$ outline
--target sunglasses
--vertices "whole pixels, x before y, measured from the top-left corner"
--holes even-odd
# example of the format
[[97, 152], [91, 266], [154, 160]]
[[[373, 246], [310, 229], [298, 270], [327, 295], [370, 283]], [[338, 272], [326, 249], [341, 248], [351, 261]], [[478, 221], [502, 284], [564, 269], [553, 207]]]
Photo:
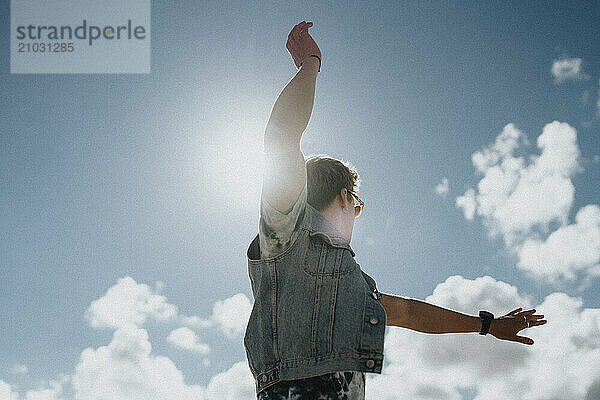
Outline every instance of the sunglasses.
[[355, 218], [357, 218], [361, 215], [364, 205], [364, 203], [353, 191], [349, 190], [347, 191], [357, 200], [359, 204], [355, 204], [354, 206], [355, 212]]

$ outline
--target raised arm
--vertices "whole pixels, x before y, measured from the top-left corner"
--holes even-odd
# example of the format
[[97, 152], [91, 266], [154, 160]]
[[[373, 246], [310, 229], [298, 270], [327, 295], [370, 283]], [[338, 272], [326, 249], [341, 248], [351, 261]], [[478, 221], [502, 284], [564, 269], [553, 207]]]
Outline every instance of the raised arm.
[[[304, 21], [294, 26], [288, 36], [286, 47], [290, 53], [298, 70], [279, 95], [272, 109], [270, 117], [265, 130], [264, 141], [264, 167], [262, 195], [274, 209], [285, 214], [289, 212], [301, 193], [306, 181], [306, 169], [304, 157], [300, 149], [300, 143], [301, 137], [308, 124], [313, 109], [317, 73], [320, 67], [321, 52], [308, 31], [313, 23]], [[317, 55], [319, 59], [315, 57], [309, 55]]]
[[[402, 327], [421, 332], [434, 334], [480, 332], [482, 321], [478, 316], [472, 316], [454, 311], [419, 300], [390, 295], [382, 293], [382, 304], [386, 312], [387, 325]], [[497, 317], [491, 323], [489, 333], [499, 339], [514, 341], [530, 345], [534, 343], [532, 339], [516, 335], [521, 329], [545, 324], [547, 321], [542, 319], [544, 315], [534, 315], [535, 309], [524, 311], [519, 308], [503, 316]]]

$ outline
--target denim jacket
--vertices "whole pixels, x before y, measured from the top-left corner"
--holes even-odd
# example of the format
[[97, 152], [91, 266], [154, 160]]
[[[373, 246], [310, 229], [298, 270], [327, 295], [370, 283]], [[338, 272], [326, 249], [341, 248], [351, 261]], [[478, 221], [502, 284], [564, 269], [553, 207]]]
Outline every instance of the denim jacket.
[[274, 257], [261, 259], [258, 234], [247, 249], [248, 270], [255, 302], [244, 334], [244, 344], [250, 368], [255, 380], [257, 394], [266, 388], [282, 380], [293, 380], [338, 371], [350, 370], [377, 373], [381, 373], [386, 322], [386, 315], [375, 281], [362, 270], [354, 258], [355, 254], [351, 247], [331, 223], [317, 210], [307, 203], [304, 215], [299, 217], [301, 232], [284, 252]]

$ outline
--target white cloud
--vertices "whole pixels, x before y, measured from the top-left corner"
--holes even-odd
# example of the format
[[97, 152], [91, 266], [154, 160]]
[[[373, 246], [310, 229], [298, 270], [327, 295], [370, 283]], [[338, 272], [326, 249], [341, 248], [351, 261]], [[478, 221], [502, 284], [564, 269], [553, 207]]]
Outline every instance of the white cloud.
[[64, 398], [62, 396], [63, 392], [63, 384], [67, 382], [69, 378], [65, 376], [62, 381], [50, 381], [47, 388], [26, 391], [25, 395], [24, 400], [60, 400]]
[[558, 278], [575, 279], [578, 270], [591, 270], [600, 268], [600, 208], [596, 205], [588, 205], [577, 212], [575, 224], [562, 227], [551, 233], [545, 241], [537, 239], [527, 239], [518, 251], [519, 257], [518, 266], [538, 277], [542, 277], [555, 282]]
[[172, 331], [168, 336], [167, 341], [175, 346], [191, 351], [196, 352], [200, 354], [208, 354], [210, 351], [210, 347], [204, 343], [200, 343], [199, 338], [195, 332], [190, 329], [186, 327], [182, 327]]
[[477, 207], [477, 203], [475, 197], [475, 191], [471, 188], [466, 191], [464, 195], [456, 198], [456, 206], [463, 209], [464, 215], [466, 219], [471, 220], [474, 218], [475, 211]]
[[216, 327], [220, 330], [227, 336], [231, 338], [237, 337], [244, 332], [252, 309], [252, 304], [246, 295], [242, 293], [240, 293], [221, 301], [217, 301], [213, 306], [212, 314], [209, 319], [201, 319], [195, 316], [190, 317], [180, 316], [180, 322], [185, 325], [196, 327]]
[[1, 380], [0, 381], [0, 399], [5, 400], [19, 400], [18, 397], [19, 397], [17, 392], [12, 390], [12, 389], [11, 385]]
[[222, 373], [216, 375], [212, 378], [207, 386], [206, 393], [208, 400], [228, 400], [232, 399], [241, 400], [255, 400], [256, 398], [254, 379], [250, 371], [247, 361], [243, 361], [235, 364], [228, 370]]
[[19, 396], [19, 393], [11, 387], [11, 385], [1, 380], [0, 381], [0, 400], [63, 400], [63, 387], [69, 382], [70, 378], [68, 375], [61, 375], [59, 380], [46, 381], [40, 388], [28, 390], [24, 393], [24, 396]]
[[485, 309], [498, 315], [504, 311], [510, 311], [520, 306], [524, 307], [530, 307], [532, 303], [532, 299], [526, 295], [519, 295], [516, 287], [488, 276], [479, 277], [474, 280], [469, 280], [457, 275], [448, 277], [445, 282], [438, 284], [434, 290], [432, 295], [426, 298], [426, 301], [452, 308], [458, 311], [466, 313], [477, 314], [478, 310]]
[[[241, 371], [245, 365], [246, 375], [251, 374], [247, 364], [235, 365], [231, 370], [215, 376], [211, 381], [238, 380], [239, 387], [217, 388], [213, 382], [211, 393], [207, 398], [203, 387], [184, 383], [183, 375], [169, 358], [152, 354], [147, 332], [139, 327], [149, 318], [165, 321], [179, 318], [180, 323], [203, 327], [215, 327], [230, 337], [235, 337], [244, 331], [252, 306], [247, 297], [241, 293], [214, 304], [211, 317], [205, 320], [195, 316], [189, 317], [179, 314], [176, 306], [167, 302], [167, 298], [157, 293], [163, 288], [163, 282], [157, 282], [154, 290], [144, 284], [137, 284], [130, 276], [121, 279], [100, 298], [92, 302], [85, 315], [92, 327], [108, 327], [116, 329], [111, 344], [96, 349], [88, 348], [83, 351], [75, 372], [72, 385], [76, 400], [100, 400], [106, 398], [117, 400], [156, 399], [174, 400], [179, 398], [200, 399], [224, 398], [219, 393], [234, 393], [247, 391], [247, 381], [234, 379], [232, 374]], [[203, 355], [210, 352], [210, 347], [200, 341], [195, 332], [185, 326], [172, 331], [166, 339], [171, 344]], [[254, 379], [250, 380], [252, 395], [254, 397]], [[210, 365], [210, 361], [206, 358], [202, 365]]]
[[[489, 335], [484, 337], [474, 334], [427, 335], [395, 327], [387, 328], [383, 374], [379, 375], [367, 374], [366, 397], [387, 400], [398, 399], [398, 393], [402, 393], [402, 398], [421, 399], [461, 399], [459, 389], [472, 388], [477, 392], [476, 400], [491, 399], [539, 400], [555, 399], [586, 400], [600, 396], [600, 309], [582, 309], [582, 300], [555, 292], [535, 307], [538, 313], [544, 314], [549, 323], [542, 326], [524, 330], [520, 334], [534, 339], [534, 346], [499, 340]], [[532, 299], [519, 293], [514, 286], [486, 277], [469, 280], [455, 275], [440, 283], [426, 301], [473, 315], [480, 309], [487, 309], [497, 315], [506, 313], [517, 307], [530, 308]]]
[[28, 368], [26, 365], [22, 364], [14, 364], [10, 371], [14, 374], [25, 374], [28, 372]]
[[[474, 334], [428, 335], [399, 328], [388, 328], [385, 340], [385, 364], [381, 375], [367, 374], [367, 398], [389, 400], [398, 398], [398, 392], [411, 399], [460, 399], [460, 388], [473, 388], [477, 393], [476, 399], [509, 398], [517, 400], [537, 400], [566, 397], [571, 400], [587, 400], [597, 398], [600, 393], [600, 309], [583, 309], [581, 300], [562, 293], [553, 293], [535, 308], [550, 321], [546, 325], [526, 330], [520, 334], [535, 339], [535, 345], [529, 346]], [[182, 398], [195, 400], [255, 399], [254, 380], [246, 361], [237, 362], [228, 370], [213, 376], [206, 387], [186, 383], [183, 374], [168, 357], [153, 354], [147, 331], [129, 321], [117, 328], [109, 345], [84, 349], [71, 380], [73, 400], [174, 400]], [[426, 301], [476, 316], [478, 310], [486, 309], [499, 316], [518, 307], [530, 308], [533, 302], [529, 296], [519, 293], [516, 287], [487, 276], [471, 280], [455, 275], [438, 285]], [[50, 383], [47, 388], [28, 391], [22, 400], [61, 400], [65, 380]], [[7, 383], [0, 381], [0, 400], [20, 400], [17, 392]], [[194, 344], [198, 339], [192, 335]]]
[[495, 144], [473, 154], [473, 164], [484, 176], [478, 184], [477, 204], [477, 214], [481, 216], [493, 235], [502, 234], [507, 244], [511, 244], [520, 236], [529, 234], [530, 230], [536, 226], [545, 229], [553, 220], [563, 224], [567, 222], [569, 210], [573, 201], [574, 189], [570, 178], [578, 170], [579, 154], [575, 129], [567, 124], [556, 121], [546, 125], [537, 140], [537, 147], [542, 151], [540, 156], [530, 155], [530, 162], [527, 166], [523, 157], [516, 157], [514, 153], [523, 147], [523, 134], [511, 124], [507, 125], [497, 139]]
[[[184, 381], [183, 375], [167, 357], [151, 355], [151, 345], [146, 331], [132, 324], [126, 324], [115, 332], [112, 340], [108, 346], [102, 346], [97, 349], [89, 348], [83, 351], [73, 379], [73, 400], [177, 400], [181, 399], [200, 400], [256, 400], [254, 379], [245, 360], [236, 363], [229, 369], [213, 376], [205, 388], [198, 385], [187, 385]], [[62, 400], [63, 387], [70, 377], [65, 376], [59, 381], [51, 381], [47, 384], [48, 388], [27, 391], [23, 398], [10, 385], [0, 379], [0, 400]]]
[[[64, 400], [64, 386], [70, 381], [73, 400], [176, 400], [180, 399], [203, 400], [237, 399], [252, 400], [256, 397], [253, 377], [246, 361], [236, 363], [228, 370], [213, 376], [206, 387], [186, 383], [183, 374], [169, 357], [153, 354], [147, 331], [140, 327], [149, 317], [160, 320], [169, 320], [178, 316], [176, 306], [168, 303], [165, 297], [158, 294], [164, 284], [157, 282], [154, 290], [144, 284], [137, 284], [130, 276], [121, 279], [100, 298], [92, 302], [85, 314], [92, 327], [107, 327], [115, 329], [109, 345], [83, 349], [72, 376], [64, 375], [60, 380], [47, 382], [40, 388], [25, 391], [22, 396], [9, 384], [0, 379], [0, 400]], [[218, 301], [214, 304], [212, 316], [207, 320], [179, 315], [180, 320], [188, 320], [208, 326], [215, 326], [229, 336], [236, 336], [243, 332], [252, 307], [247, 297], [240, 293], [222, 301]], [[207, 344], [201, 343], [197, 335], [187, 327], [181, 327], [172, 331], [165, 340], [173, 345], [206, 355], [211, 349]], [[16, 365], [12, 369], [20, 373], [26, 366]], [[210, 366], [210, 360], [203, 359], [203, 366]]]
[[586, 80], [590, 76], [582, 72], [581, 68], [582, 58], [564, 58], [559, 60], [555, 60], [552, 65], [551, 72], [554, 78], [554, 83], [559, 84], [571, 80]]
[[[98, 327], [118, 328], [126, 324], [131, 323], [140, 326], [145, 322], [148, 317], [163, 321], [176, 317], [177, 313], [177, 307], [168, 303], [165, 297], [156, 293], [148, 285], [136, 283], [131, 277], [120, 278], [117, 284], [108, 289], [104, 296], [92, 302], [85, 314], [86, 319], [90, 322], [91, 326]], [[156, 291], [160, 290], [162, 283], [158, 282]]]
[[214, 303], [211, 317], [207, 319], [179, 314], [177, 306], [169, 303], [166, 297], [158, 294], [163, 286], [163, 282], [157, 282], [154, 290], [145, 284], [138, 284], [130, 277], [123, 277], [100, 298], [92, 302], [86, 311], [85, 316], [91, 326], [98, 328], [105, 327], [116, 329], [128, 323], [132, 323], [141, 327], [149, 317], [160, 321], [177, 320], [184, 325], [203, 328], [214, 327], [218, 329], [230, 338], [238, 337], [244, 331], [252, 309], [252, 304], [245, 294], [239, 293], [229, 298]]
[[435, 190], [436, 194], [444, 196], [449, 192], [449, 182], [447, 178], [443, 176], [442, 181], [442, 182], [437, 185], [436, 184]]
[[72, 380], [72, 385], [76, 400], [146, 400], [205, 399], [203, 388], [197, 385], [186, 385], [183, 375], [169, 358], [151, 354], [151, 345], [148, 339], [147, 331], [131, 323], [125, 323], [116, 330], [110, 343], [97, 349], [87, 348], [82, 352]]
[[[540, 155], [526, 155], [527, 138], [512, 124], [506, 125], [494, 143], [473, 154], [472, 161], [475, 168], [483, 176], [477, 185], [477, 190], [470, 188], [455, 200], [457, 207], [462, 208], [466, 219], [472, 220], [476, 214], [480, 217], [492, 237], [502, 235], [508, 249], [520, 258], [516, 266], [536, 276], [553, 282], [559, 279], [575, 279], [577, 271], [584, 271], [586, 279], [596, 276], [600, 255], [598, 240], [597, 205], [590, 205], [578, 211], [576, 224], [568, 225], [568, 218], [574, 199], [574, 186], [571, 178], [581, 170], [576, 130], [568, 124], [555, 121], [544, 127], [542, 134], [537, 139], [537, 147], [542, 151]], [[551, 223], [557, 224], [557, 228], [551, 233]]]
[[[479, 172], [484, 173], [491, 167], [497, 164], [505, 158], [511, 159], [514, 152], [520, 147], [529, 145], [527, 137], [511, 123], [505, 126], [502, 131], [495, 140], [494, 144], [482, 149], [481, 151], [475, 152], [472, 156], [472, 162]], [[512, 163], [506, 166], [513, 166]]]

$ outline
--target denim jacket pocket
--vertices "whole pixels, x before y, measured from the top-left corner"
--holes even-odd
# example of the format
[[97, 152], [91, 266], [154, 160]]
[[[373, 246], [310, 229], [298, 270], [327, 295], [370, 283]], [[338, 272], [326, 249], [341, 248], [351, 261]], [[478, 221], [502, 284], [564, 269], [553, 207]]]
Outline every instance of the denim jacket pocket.
[[302, 266], [305, 273], [311, 276], [327, 276], [332, 277], [335, 275], [344, 275], [353, 271], [357, 266], [349, 251], [344, 248], [330, 245], [317, 235], [309, 237], [306, 250], [304, 254]]

